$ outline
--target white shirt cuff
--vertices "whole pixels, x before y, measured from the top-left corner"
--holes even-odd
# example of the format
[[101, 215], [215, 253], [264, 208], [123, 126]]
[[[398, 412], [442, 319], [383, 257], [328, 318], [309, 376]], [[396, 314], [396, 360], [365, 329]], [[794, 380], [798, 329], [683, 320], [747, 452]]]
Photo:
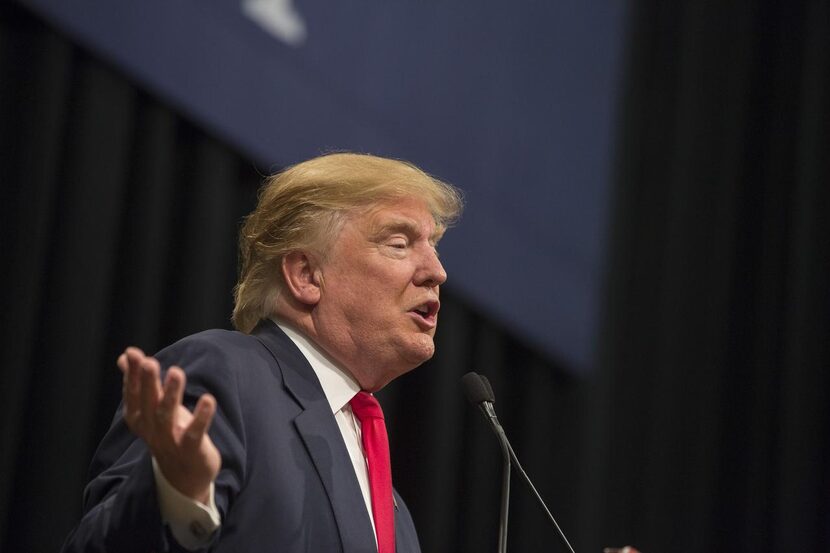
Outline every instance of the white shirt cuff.
[[207, 544], [215, 530], [221, 526], [221, 517], [215, 504], [214, 497], [215, 485], [211, 483], [209, 493], [209, 500], [207, 506], [182, 494], [169, 483], [158, 466], [156, 460], [152, 457], [152, 465], [155, 478], [160, 510], [162, 518], [168, 525], [176, 541], [183, 547], [189, 550], [195, 550]]

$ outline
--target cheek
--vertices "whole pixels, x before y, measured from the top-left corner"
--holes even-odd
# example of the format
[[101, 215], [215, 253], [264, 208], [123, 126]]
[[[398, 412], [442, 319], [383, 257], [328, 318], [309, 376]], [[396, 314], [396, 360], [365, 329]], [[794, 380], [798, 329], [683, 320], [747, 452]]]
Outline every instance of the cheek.
[[348, 266], [334, 267], [326, 281], [325, 292], [331, 302], [337, 305], [343, 316], [349, 322], [365, 329], [371, 328], [382, 331], [402, 315], [413, 299], [409, 296], [412, 275], [409, 267], [403, 262], [384, 258], [368, 262], [355, 260]]
[[412, 295], [410, 289], [411, 279], [402, 271], [394, 271], [389, 270], [382, 272], [367, 272], [366, 278], [354, 283], [357, 297], [373, 311], [377, 311], [393, 309], [399, 312], [406, 302], [407, 294]]

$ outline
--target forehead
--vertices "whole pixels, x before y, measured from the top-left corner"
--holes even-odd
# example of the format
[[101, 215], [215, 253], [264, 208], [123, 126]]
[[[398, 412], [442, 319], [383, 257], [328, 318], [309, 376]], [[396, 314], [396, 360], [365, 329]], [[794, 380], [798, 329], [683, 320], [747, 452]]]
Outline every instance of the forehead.
[[442, 235], [444, 230], [441, 225], [436, 224], [435, 218], [424, 201], [416, 198], [407, 198], [398, 200], [392, 200], [376, 204], [361, 212], [354, 219], [354, 223], [365, 232], [370, 235], [374, 235], [397, 231], [420, 235], [422, 234], [437, 240]]

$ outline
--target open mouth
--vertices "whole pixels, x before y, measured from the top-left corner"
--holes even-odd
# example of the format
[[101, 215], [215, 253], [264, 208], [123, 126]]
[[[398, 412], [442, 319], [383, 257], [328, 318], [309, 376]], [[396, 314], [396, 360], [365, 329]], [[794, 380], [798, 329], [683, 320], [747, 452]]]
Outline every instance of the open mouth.
[[436, 300], [432, 300], [420, 304], [411, 310], [409, 312], [424, 326], [430, 328], [434, 327], [437, 321], [437, 314], [440, 308], [440, 302]]

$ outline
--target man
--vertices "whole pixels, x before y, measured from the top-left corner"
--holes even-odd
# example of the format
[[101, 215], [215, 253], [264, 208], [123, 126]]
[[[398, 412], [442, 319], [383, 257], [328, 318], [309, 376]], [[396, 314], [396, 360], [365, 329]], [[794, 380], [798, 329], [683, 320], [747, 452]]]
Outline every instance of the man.
[[213, 330], [187, 337], [150, 358], [137, 348], [129, 348], [117, 360], [123, 375], [123, 409], [97, 450], [91, 469], [93, 479], [85, 491], [85, 516], [64, 545], [64, 551], [178, 551], [182, 550], [379, 553], [419, 552], [414, 526], [403, 500], [392, 490], [382, 417], [371, 393], [433, 356], [440, 287], [447, 277], [434, 248], [448, 225], [460, 214], [459, 192], [406, 163], [365, 155], [332, 153], [297, 165], [266, 181], [257, 206], [242, 228], [240, 240], [241, 274], [235, 293], [234, 323], [238, 332]]

